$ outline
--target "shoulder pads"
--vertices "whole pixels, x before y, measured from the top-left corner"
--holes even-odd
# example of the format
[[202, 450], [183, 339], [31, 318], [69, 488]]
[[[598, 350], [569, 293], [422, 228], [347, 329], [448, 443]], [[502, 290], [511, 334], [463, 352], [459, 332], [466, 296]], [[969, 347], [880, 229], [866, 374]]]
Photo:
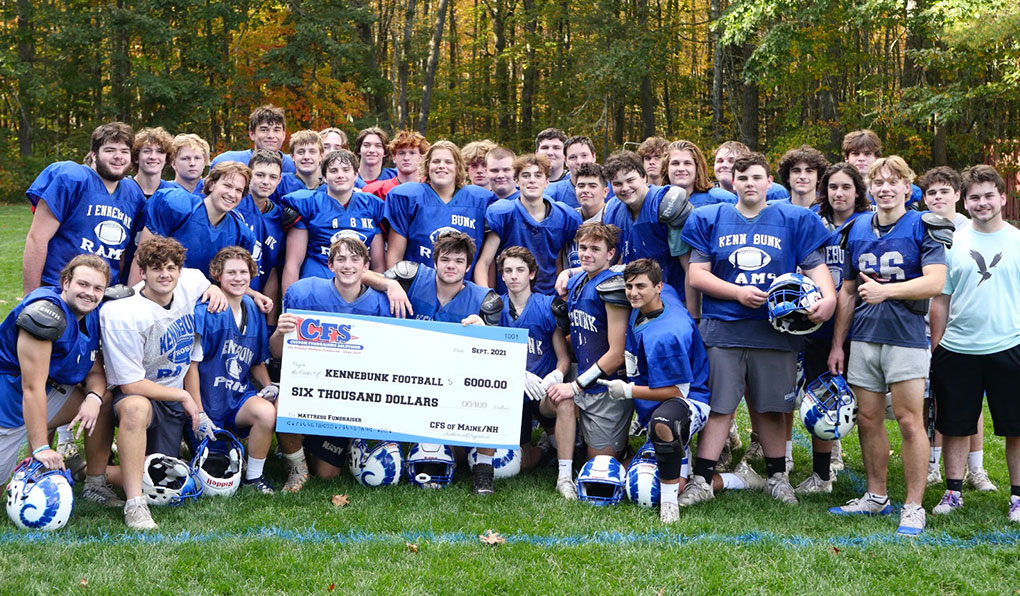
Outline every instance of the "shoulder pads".
[[[599, 296], [604, 302], [620, 306], [630, 307], [630, 304], [625, 295], [625, 283], [622, 275], [616, 275], [599, 283], [596, 287]], [[613, 270], [617, 270], [618, 267], [622, 269], [622, 266], [614, 266]]]
[[47, 300], [38, 300], [26, 306], [18, 316], [15, 324], [40, 340], [49, 341], [55, 341], [62, 336], [67, 326], [67, 322], [64, 312], [58, 307]]
[[839, 245], [840, 249], [845, 251], [847, 248], [850, 231], [856, 222], [863, 216], [860, 216], [853, 219], [843, 227], [840, 231]]
[[301, 217], [298, 211], [288, 206], [280, 205], [283, 211], [281, 222], [284, 230], [288, 230], [299, 221], [300, 221]]
[[135, 293], [134, 289], [130, 286], [123, 284], [115, 284], [117, 285], [108, 286], [104, 292], [104, 301], [109, 301], [127, 298], [134, 295]]
[[694, 207], [690, 202], [685, 190], [679, 187], [671, 186], [664, 195], [658, 207], [658, 217], [660, 222], [667, 224], [670, 228], [682, 229], [689, 215], [693, 211]]
[[928, 236], [935, 241], [941, 244], [947, 249], [952, 248], [953, 236], [955, 225], [949, 220], [930, 212], [924, 212], [921, 217]]
[[487, 325], [492, 326], [499, 326], [500, 318], [503, 308], [503, 302], [499, 295], [495, 291], [490, 291], [484, 298], [480, 307], [480, 315]]
[[551, 309], [555, 318], [556, 326], [565, 334], [569, 334], [569, 327], [570, 327], [567, 303], [557, 296], [551, 303]]
[[419, 263], [408, 260], [401, 260], [383, 274], [388, 279], [398, 281], [406, 292], [417, 275], [419, 270]]

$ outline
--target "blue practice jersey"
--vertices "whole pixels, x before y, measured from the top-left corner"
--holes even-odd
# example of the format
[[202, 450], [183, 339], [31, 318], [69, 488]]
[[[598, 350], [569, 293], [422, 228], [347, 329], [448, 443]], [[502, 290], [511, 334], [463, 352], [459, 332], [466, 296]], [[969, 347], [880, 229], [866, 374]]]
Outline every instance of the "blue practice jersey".
[[[854, 213], [841, 225], [836, 227], [826, 220], [822, 220], [830, 234], [829, 239], [825, 246], [825, 261], [833, 280], [837, 293], [842, 286], [845, 257], [845, 252], [840, 246], [840, 240], [842, 236], [842, 230], [852, 223], [862, 213]], [[821, 340], [832, 340], [835, 316], [828, 320], [817, 330], [809, 335], [813, 338]]]
[[239, 246], [254, 254], [262, 250], [253, 232], [240, 214], [233, 210], [227, 213], [215, 227], [210, 221], [204, 200], [181, 189], [168, 189], [157, 192], [146, 204], [146, 227], [155, 235], [174, 238], [187, 249], [184, 267], [200, 270], [204, 275], [209, 276], [209, 263], [220, 249], [230, 246]]
[[308, 310], [321, 312], [386, 317], [390, 316], [389, 302], [386, 295], [367, 287], [363, 288], [361, 295], [352, 302], [348, 303], [341, 297], [332, 277], [328, 279], [316, 277], [299, 279], [289, 287], [283, 299], [284, 312], [296, 310]]
[[571, 180], [569, 171], [564, 177], [557, 181], [549, 184], [544, 194], [548, 197], [555, 201], [561, 202], [572, 208], [578, 208], [580, 205], [576, 198], [575, 188]]
[[94, 170], [81, 164], [67, 161], [52, 164], [42, 171], [25, 193], [34, 207], [43, 200], [60, 225], [48, 243], [46, 260], [41, 275], [41, 284], [59, 286], [60, 271], [74, 256], [84, 253], [96, 254], [108, 262], [111, 270], [111, 279], [119, 279], [120, 269], [131, 266], [123, 261], [124, 253], [143, 226], [141, 215], [145, 204], [144, 194], [134, 181], [127, 178], [121, 179], [112, 195], [108, 192], [103, 181]]
[[[622, 271], [606, 269], [589, 280], [587, 273], [577, 274], [569, 280], [567, 288], [567, 301], [570, 324], [570, 340], [578, 365], [578, 371], [582, 372], [587, 370], [597, 362], [609, 349], [606, 306], [596, 289], [599, 284], [615, 276], [622, 276]], [[589, 394], [602, 394], [606, 389], [602, 385], [593, 384], [585, 391]], [[620, 379], [625, 371], [606, 371], [606, 379]]]
[[[690, 216], [683, 230], [682, 239], [694, 249], [708, 256], [712, 273], [721, 280], [742, 286], [754, 285], [765, 293], [776, 276], [793, 272], [827, 242], [830, 235], [817, 217], [806, 209], [788, 204], [777, 203], [766, 207], [752, 220], [745, 218], [733, 204], [719, 204], [696, 209]], [[766, 305], [754, 309], [744, 306], [737, 301], [717, 298], [706, 293], [702, 299], [702, 318], [730, 321], [741, 320], [764, 320], [768, 318]]]
[[505, 293], [502, 297], [503, 305], [499, 326], [503, 327], [528, 329], [528, 349], [526, 365], [528, 371], [542, 378], [556, 368], [557, 359], [553, 346], [553, 336], [556, 330], [556, 322], [552, 307], [555, 296], [532, 294], [522, 312], [518, 313], [516, 319], [510, 314], [511, 302]]
[[354, 186], [359, 189], [365, 187], [366, 185], [379, 180], [387, 180], [397, 176], [397, 170], [394, 168], [387, 168], [385, 167], [381, 169], [379, 177], [374, 180], [364, 180], [361, 176], [360, 172], [357, 173]]
[[416, 275], [407, 292], [408, 298], [412, 305], [415, 319], [457, 323], [471, 315], [479, 315], [482, 304], [488, 294], [493, 293], [491, 289], [479, 286], [469, 281], [464, 281], [464, 287], [448, 302], [444, 305], [440, 305], [437, 297], [436, 270], [426, 266], [419, 266]]
[[308, 230], [307, 248], [300, 275], [303, 278], [312, 276], [333, 279], [333, 273], [328, 269], [329, 250], [333, 240], [343, 236], [355, 236], [370, 248], [374, 237], [382, 232], [381, 225], [384, 213], [384, 202], [375, 195], [354, 191], [345, 207], [325, 192], [302, 190], [287, 195], [283, 199], [284, 204], [298, 212], [301, 218], [293, 227]]
[[[859, 280], [860, 271], [879, 282], [894, 283], [921, 277], [923, 265], [945, 264], [945, 247], [928, 237], [920, 212], [908, 210], [888, 231], [881, 235], [873, 226], [876, 213], [865, 213], [856, 218], [848, 233], [843, 279]], [[928, 348], [928, 343], [923, 314], [912, 312], [903, 300], [888, 300], [872, 305], [862, 301], [856, 307], [850, 333], [854, 340], [907, 347]]]
[[[249, 163], [254, 150], [251, 149], [236, 151], [227, 151], [220, 154], [215, 157], [210, 164], [210, 168], [221, 162], [230, 161], [235, 161], [247, 166]], [[284, 174], [296, 172], [295, 164], [290, 156], [282, 152], [277, 152], [282, 160], [282, 173]]]
[[233, 422], [232, 415], [255, 390], [251, 382], [250, 372], [252, 367], [264, 363], [269, 360], [267, 322], [250, 296], [244, 296], [241, 303], [243, 328], [239, 328], [231, 308], [214, 314], [207, 311], [207, 303], [198, 303], [195, 308], [195, 339], [200, 342], [202, 358], [198, 366], [203, 409], [218, 427]]
[[[905, 205], [908, 210], [912, 209], [919, 210], [924, 209], [922, 201], [923, 197], [923, 191], [916, 184], [911, 184], [911, 189], [910, 194], [907, 198]], [[876, 205], [873, 197], [869, 191], [867, 197], [871, 204]]]
[[664, 196], [671, 187], [649, 186], [647, 193], [635, 219], [628, 206], [617, 198], [610, 200], [605, 209], [603, 223], [617, 226], [621, 231], [619, 243], [617, 250], [622, 265], [641, 258], [649, 258], [655, 260], [662, 268], [664, 282], [674, 288], [681, 297], [685, 298], [684, 282], [685, 276], [683, 269], [677, 257], [671, 256], [668, 225], [659, 221], [658, 210]]
[[[485, 214], [488, 208], [497, 199], [490, 190], [470, 184], [459, 189], [447, 204], [437, 195], [430, 185], [423, 183], [406, 183], [396, 187], [389, 192], [385, 204], [385, 217], [394, 231], [408, 240], [403, 259], [420, 263], [432, 267], [432, 245], [441, 234], [452, 230], [465, 233], [474, 240], [476, 248], [476, 258], [484, 240]], [[473, 263], [466, 276], [470, 279], [473, 268]]]
[[79, 322], [75, 315], [61, 297], [59, 287], [40, 287], [32, 292], [10, 312], [0, 325], [0, 428], [16, 428], [24, 425], [23, 410], [23, 393], [20, 366], [17, 351], [19, 328], [16, 323], [18, 316], [32, 303], [43, 300], [62, 312], [67, 325], [62, 335], [52, 343], [48, 375], [49, 379], [57, 383], [72, 385], [83, 382], [97, 357], [100, 342], [99, 309], [95, 309]]
[[773, 182], [767, 191], [766, 196], [766, 201], [769, 202], [777, 201], [785, 199], [790, 199], [790, 195], [787, 189], [777, 182]]
[[251, 287], [261, 292], [264, 288], [273, 269], [282, 266], [285, 246], [285, 231], [283, 225], [284, 212], [281, 206], [270, 199], [269, 204], [269, 210], [264, 213], [260, 210], [251, 195], [247, 195], [234, 210], [240, 215], [255, 237], [256, 242], [255, 251], [252, 255], [258, 268], [258, 277], [252, 280]]
[[689, 196], [689, 200], [695, 208], [710, 205], [722, 203], [736, 204], [738, 200], [737, 195], [718, 187], [713, 187], [706, 191], [694, 192]]
[[[538, 269], [533, 288], [534, 293], [553, 294], [560, 251], [571, 243], [581, 222], [580, 217], [576, 211], [561, 203], [554, 202], [543, 198], [547, 214], [541, 222], [536, 221], [527, 210], [521, 200], [498, 200], [486, 210], [486, 226], [501, 238], [497, 254], [511, 246], [521, 246], [527, 248], [536, 259]], [[498, 270], [496, 280], [496, 292], [505, 293], [506, 289]]]
[[[688, 384], [689, 388], [687, 399], [708, 404], [710, 396], [708, 387], [709, 365], [706, 349], [694, 321], [686, 310], [671, 300], [663, 300], [664, 309], [661, 314], [634, 327], [641, 312], [633, 309], [629, 317], [625, 355], [629, 380], [638, 386], [657, 388]], [[651, 414], [662, 402], [635, 398], [634, 403], [641, 426], [647, 426]]]

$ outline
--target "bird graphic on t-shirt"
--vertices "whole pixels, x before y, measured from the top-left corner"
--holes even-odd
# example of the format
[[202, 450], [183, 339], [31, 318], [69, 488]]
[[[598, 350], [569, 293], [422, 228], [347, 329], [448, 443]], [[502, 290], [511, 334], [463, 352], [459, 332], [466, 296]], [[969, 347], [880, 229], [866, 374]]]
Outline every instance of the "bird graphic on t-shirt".
[[977, 250], [971, 250], [969, 254], [975, 260], [981, 279], [976, 286], [980, 286], [985, 281], [991, 278], [992, 275], [990, 269], [994, 268], [999, 262], [1002, 256], [1002, 252], [998, 253], [994, 256], [990, 265], [986, 266], [984, 258]]

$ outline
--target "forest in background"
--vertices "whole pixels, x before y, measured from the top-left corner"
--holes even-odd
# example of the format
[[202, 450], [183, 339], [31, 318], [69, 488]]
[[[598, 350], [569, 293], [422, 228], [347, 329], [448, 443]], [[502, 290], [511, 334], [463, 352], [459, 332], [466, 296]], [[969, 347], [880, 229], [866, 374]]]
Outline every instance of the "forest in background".
[[737, 139], [775, 159], [790, 147], [808, 142], [835, 158], [844, 132], [871, 127], [884, 138], [887, 154], [900, 153], [919, 171], [940, 163], [958, 167], [991, 160], [1015, 173], [1020, 123], [1020, 12], [1011, 0], [235, 0], [0, 0], [0, 199], [18, 199], [38, 171], [51, 160], [82, 158], [93, 126], [116, 118], [136, 127], [162, 125], [172, 133], [195, 132], [218, 150], [248, 147], [247, 116], [255, 105], [270, 102], [286, 108], [289, 131], [338, 125], [351, 133], [367, 125], [417, 128], [431, 139], [446, 138], [458, 143], [487, 137], [518, 151], [532, 150], [535, 133], [549, 125], [593, 138], [601, 156], [651, 135], [692, 140], [708, 152], [722, 140]]

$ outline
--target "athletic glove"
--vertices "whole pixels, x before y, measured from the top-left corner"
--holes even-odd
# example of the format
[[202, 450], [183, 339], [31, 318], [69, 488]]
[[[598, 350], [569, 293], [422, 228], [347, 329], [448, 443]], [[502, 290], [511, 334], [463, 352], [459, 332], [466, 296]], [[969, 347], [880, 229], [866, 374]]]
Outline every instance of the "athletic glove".
[[204, 439], [215, 440], [215, 431], [220, 430], [212, 421], [204, 411], [199, 413], [199, 423], [197, 431], [198, 439], [200, 440]]
[[540, 401], [545, 394], [545, 392], [542, 387], [543, 379], [528, 371], [525, 371], [525, 393], [532, 401]]
[[279, 393], [279, 385], [275, 383], [271, 383], [264, 387], [257, 393], [257, 397], [262, 398], [271, 403], [274, 403], [278, 397]]
[[614, 400], [633, 399], [633, 393], [634, 383], [616, 379], [612, 380], [596, 379], [597, 383], [607, 388], [607, 393], [609, 398]]

